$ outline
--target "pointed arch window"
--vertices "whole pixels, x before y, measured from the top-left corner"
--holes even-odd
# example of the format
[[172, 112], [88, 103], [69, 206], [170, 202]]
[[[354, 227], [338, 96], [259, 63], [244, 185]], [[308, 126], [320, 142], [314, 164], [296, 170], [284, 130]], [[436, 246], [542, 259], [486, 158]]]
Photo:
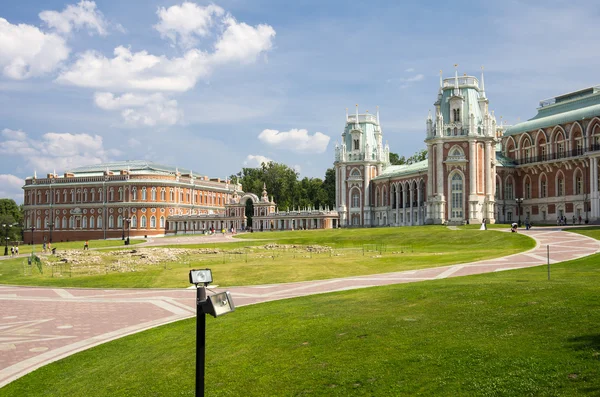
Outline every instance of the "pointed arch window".
[[156, 187], [153, 187], [151, 191], [151, 199], [152, 201], [156, 201], [156, 195], [157, 197], [156, 191]]
[[506, 182], [505, 191], [505, 200], [510, 200], [514, 199], [514, 188], [513, 181], [512, 179], [508, 179]]
[[87, 228], [87, 218], [88, 217], [84, 216], [82, 218], [82, 228], [85, 229]]
[[114, 201], [114, 188], [110, 188], [109, 193], [109, 201]]
[[360, 206], [360, 196], [358, 190], [354, 190], [352, 193], [351, 200], [351, 204], [352, 208], [359, 208]]
[[70, 229], [74, 229], [75, 225], [75, 220], [74, 216], [71, 216], [69, 219], [69, 227]]
[[160, 219], [160, 227], [163, 228], [165, 227], [165, 220], [164, 216], [161, 216]]
[[359, 150], [359, 141], [360, 140], [356, 139], [354, 141], [353, 139], [353, 144], [354, 150]]
[[144, 215], [140, 217], [141, 228], [146, 228], [147, 226], [147, 219], [145, 215]]
[[461, 175], [457, 172], [452, 176], [451, 183], [451, 195], [452, 199], [451, 208], [451, 218], [463, 218], [463, 179]]
[[121, 186], [118, 190], [119, 197], [119, 201], [123, 201], [123, 189]]
[[117, 219], [117, 227], [119, 228], [123, 228], [123, 218], [120, 214]]
[[137, 200], [137, 187], [133, 187], [132, 192], [132, 200]]
[[108, 221], [108, 228], [114, 228], [114, 219], [113, 215], [110, 215]]
[[143, 187], [142, 190], [142, 200], [145, 201], [147, 200], [147, 192], [146, 187]]
[[529, 179], [530, 178], [527, 178], [524, 185], [525, 197], [525, 199], [531, 199], [531, 183]]
[[560, 173], [557, 177], [557, 196], [563, 196], [564, 194], [564, 177]]
[[575, 190], [574, 188], [575, 194], [579, 195], [583, 194], [583, 179], [581, 173], [578, 172], [576, 175], [575, 180]]
[[137, 216], [135, 215], [134, 214], [131, 218], [131, 227], [136, 228], [137, 228]]
[[91, 202], [95, 202], [95, 191], [93, 188], [91, 191]]
[[160, 197], [161, 201], [165, 201], [166, 197], [165, 189], [164, 188], [161, 190], [161, 194]]
[[99, 215], [97, 218], [97, 228], [102, 228], [102, 224], [103, 220], [102, 221], [102, 216]]
[[541, 176], [540, 185], [540, 198], [546, 198], [547, 196], [547, 183], [546, 176], [544, 175]]
[[155, 216], [151, 216], [150, 221], [150, 227], [152, 228], [156, 228], [156, 218]]

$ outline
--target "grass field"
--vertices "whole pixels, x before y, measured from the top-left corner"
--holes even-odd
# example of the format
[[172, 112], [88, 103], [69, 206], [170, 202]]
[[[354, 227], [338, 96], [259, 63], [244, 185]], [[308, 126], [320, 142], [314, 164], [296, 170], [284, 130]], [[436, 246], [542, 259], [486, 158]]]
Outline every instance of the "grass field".
[[[597, 295], [600, 282], [600, 255], [593, 256], [552, 266], [552, 280], [548, 282], [545, 266], [475, 276], [356, 290], [292, 299], [239, 308], [235, 312], [217, 319], [207, 318], [206, 391], [208, 396], [583, 396], [600, 396], [600, 300]], [[186, 320], [111, 342], [53, 363], [11, 383], [0, 391], [1, 396], [193, 396], [195, 321]]]
[[166, 245], [176, 257], [145, 265], [142, 258], [157, 255], [157, 248], [149, 249], [135, 248], [124, 265], [122, 250], [102, 252], [86, 252], [88, 260], [78, 264], [68, 259], [67, 266], [61, 265], [60, 258], [46, 257], [42, 275], [36, 268], [29, 269], [22, 258], [2, 262], [0, 283], [6, 284], [109, 288], [114, 287], [187, 287], [189, 269], [211, 267], [214, 279], [220, 286], [264, 284], [301, 281], [391, 272], [469, 262], [507, 255], [533, 248], [535, 242], [526, 236], [495, 231], [463, 230], [451, 230], [442, 226], [425, 227], [327, 230], [317, 231], [271, 232], [244, 234], [238, 241], [231, 243], [184, 245]]
[[[88, 240], [89, 246], [91, 248], [123, 247], [124, 245], [123, 240]], [[52, 248], [56, 248], [58, 251], [62, 250], [83, 249], [84, 241], [76, 241], [74, 242], [56, 242], [52, 243]], [[41, 254], [43, 246], [42, 244], [37, 244], [33, 245], [19, 245], [19, 254], [31, 254], [32, 250], [37, 254]], [[134, 245], [142, 243], [146, 241], [141, 239], [130, 239], [130, 245]], [[10, 244], [9, 246], [9, 256], [10, 254]]]

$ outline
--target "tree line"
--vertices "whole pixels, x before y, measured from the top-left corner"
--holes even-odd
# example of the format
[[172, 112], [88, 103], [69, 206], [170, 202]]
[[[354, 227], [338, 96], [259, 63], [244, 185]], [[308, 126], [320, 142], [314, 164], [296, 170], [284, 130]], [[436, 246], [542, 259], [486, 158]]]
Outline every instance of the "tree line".
[[[299, 180], [299, 173], [286, 165], [271, 161], [267, 163], [262, 163], [261, 167], [255, 168], [244, 168], [235, 175], [231, 175], [230, 179], [241, 184], [245, 193], [253, 193], [261, 197], [264, 185], [266, 185], [268, 195], [277, 204], [280, 211], [311, 207], [316, 209], [325, 208], [335, 209], [335, 168], [327, 168], [324, 179], [305, 177]], [[390, 164], [395, 165], [408, 165], [427, 159], [427, 150], [424, 149], [407, 158], [394, 153], [390, 153]]]

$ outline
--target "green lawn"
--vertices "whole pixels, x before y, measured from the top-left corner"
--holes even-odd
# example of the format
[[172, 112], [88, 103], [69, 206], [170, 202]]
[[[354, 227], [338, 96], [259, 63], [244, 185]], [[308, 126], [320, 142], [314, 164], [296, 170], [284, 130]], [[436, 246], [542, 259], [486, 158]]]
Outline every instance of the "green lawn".
[[[105, 240], [88, 240], [89, 246], [91, 249], [113, 247], [120, 247], [124, 246], [123, 240]], [[51, 247], [60, 250], [83, 249], [84, 241], [76, 241], [72, 242], [53, 242]], [[31, 254], [32, 250], [32, 245], [19, 245], [19, 254]], [[33, 247], [34, 252], [38, 254], [42, 253], [43, 245], [41, 244], [35, 244]], [[130, 245], [135, 245], [147, 241], [142, 239], [130, 239]], [[9, 246], [9, 256], [10, 254], [10, 244]], [[4, 251], [4, 246], [2, 249], [2, 254]]]
[[[399, 271], [469, 262], [507, 255], [533, 248], [536, 242], [524, 235], [492, 231], [482, 232], [478, 230], [451, 230], [442, 226], [427, 226], [406, 228], [348, 229], [313, 231], [276, 232], [251, 233], [240, 236], [239, 240], [232, 243], [184, 245], [167, 247], [189, 250], [177, 255], [177, 258], [150, 265], [134, 264], [125, 272], [116, 271], [114, 264], [121, 256], [112, 257], [110, 253], [89, 253], [93, 265], [85, 264], [59, 269], [59, 274], [51, 268], [57, 258], [45, 257], [44, 273], [40, 274], [35, 268], [29, 272], [23, 258], [0, 262], [0, 284], [6, 284], [109, 288], [114, 287], [187, 287], [189, 268], [212, 268], [214, 281], [222, 286], [264, 284], [324, 279]], [[315, 252], [309, 247], [328, 247]], [[278, 244], [278, 247], [264, 248], [267, 244]], [[140, 253], [149, 252], [139, 248], [134, 248]]]
[[[552, 266], [552, 281], [547, 281], [546, 267], [541, 267], [426, 282], [371, 288], [305, 297], [243, 307], [223, 317], [207, 319], [206, 388], [208, 396], [585, 396], [600, 396], [600, 300], [597, 293], [600, 280], [599, 254], [589, 257]], [[193, 395], [195, 327], [194, 319], [168, 325], [102, 345], [51, 364], [9, 384], [0, 393], [4, 396], [158, 396]]]

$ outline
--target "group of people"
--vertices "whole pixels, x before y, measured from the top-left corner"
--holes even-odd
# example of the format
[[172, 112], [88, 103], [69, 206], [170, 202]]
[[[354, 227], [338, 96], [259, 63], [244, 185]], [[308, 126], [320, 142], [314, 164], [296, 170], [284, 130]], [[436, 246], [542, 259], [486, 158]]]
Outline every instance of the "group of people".
[[11, 256], [14, 256], [19, 255], [19, 247], [17, 246], [11, 246]]
[[[561, 216], [557, 217], [557, 226], [566, 226], [568, 225], [566, 216]], [[582, 222], [582, 218], [580, 215], [577, 219], [575, 215], [573, 215], [572, 218], [572, 225], [575, 225], [578, 219], [579, 224], [580, 226]]]

